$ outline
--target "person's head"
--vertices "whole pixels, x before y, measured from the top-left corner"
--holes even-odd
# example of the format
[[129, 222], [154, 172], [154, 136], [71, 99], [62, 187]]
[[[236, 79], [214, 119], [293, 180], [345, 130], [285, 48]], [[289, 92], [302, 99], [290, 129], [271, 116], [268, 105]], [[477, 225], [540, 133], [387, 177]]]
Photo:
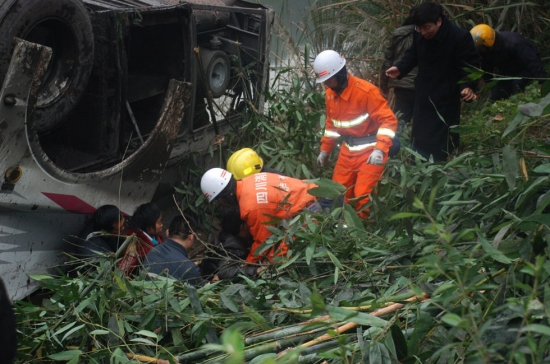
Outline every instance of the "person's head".
[[102, 231], [110, 234], [119, 235], [122, 233], [124, 227], [125, 219], [118, 208], [113, 205], [103, 205], [97, 209], [93, 215], [93, 227], [94, 231]]
[[431, 2], [425, 2], [412, 7], [409, 16], [412, 22], [416, 26], [415, 28], [425, 39], [432, 39], [437, 33], [442, 24], [443, 10], [442, 6], [439, 4]]
[[194, 234], [196, 233], [197, 225], [196, 221], [190, 216], [186, 216], [176, 215], [172, 220], [170, 224], [169, 228], [166, 232], [167, 236], [172, 239], [181, 242], [183, 242], [185, 247], [188, 248], [193, 244], [194, 238]]
[[478, 24], [470, 30], [470, 34], [471, 34], [475, 45], [478, 50], [482, 52], [487, 50], [488, 48], [492, 48], [494, 45], [496, 37], [496, 33], [493, 28], [486, 24]]
[[263, 165], [263, 160], [253, 149], [249, 148], [244, 148], [237, 151], [231, 155], [227, 163], [227, 169], [233, 176], [236, 180], [240, 180], [245, 177], [261, 172]]
[[335, 51], [333, 50], [325, 50], [316, 56], [313, 67], [316, 75], [316, 83], [323, 83], [337, 93], [341, 93], [348, 85], [348, 78], [345, 58]]
[[242, 220], [240, 216], [240, 212], [239, 208], [235, 206], [231, 206], [226, 208], [223, 212], [221, 223], [221, 230], [226, 233], [235, 236], [239, 236], [243, 238], [247, 238], [251, 237], [250, 229], [246, 222]]
[[236, 196], [236, 181], [230, 172], [221, 168], [212, 168], [203, 175], [201, 179], [201, 189], [208, 202], [211, 202], [215, 200], [223, 205], [230, 206], [237, 206], [238, 202]]
[[152, 236], [162, 235], [162, 215], [160, 210], [155, 204], [151, 203], [146, 203], [137, 207], [131, 219], [129, 224], [131, 228], [135, 229], [139, 229], [144, 231], [148, 234]]

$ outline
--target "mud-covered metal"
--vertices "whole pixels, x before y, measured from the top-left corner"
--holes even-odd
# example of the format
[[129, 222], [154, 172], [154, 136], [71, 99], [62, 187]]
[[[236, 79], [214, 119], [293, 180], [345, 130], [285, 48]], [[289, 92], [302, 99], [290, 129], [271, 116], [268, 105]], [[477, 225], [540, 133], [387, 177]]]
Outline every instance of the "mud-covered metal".
[[[6, 0], [0, 3], [0, 42], [6, 45], [3, 59], [12, 62], [5, 76], [0, 76], [5, 81], [0, 100], [0, 216], [0, 274], [6, 280], [11, 298], [21, 298], [34, 288], [28, 274], [48, 272], [60, 263], [91, 213], [103, 204], [115, 204], [126, 214], [131, 214], [139, 204], [151, 201], [160, 183], [169, 190], [181, 182], [177, 180], [183, 159], [189, 152], [204, 153], [230, 130], [237, 131], [247, 116], [249, 107], [261, 111], [264, 103], [264, 91], [268, 83], [270, 38], [275, 12], [260, 5], [238, 0]], [[66, 46], [54, 49], [51, 65], [33, 55], [36, 49], [46, 49], [25, 44], [24, 51], [10, 52], [13, 29], [25, 29], [20, 35]], [[215, 87], [214, 107], [207, 109], [208, 88]], [[203, 56], [204, 70], [199, 69], [195, 49]], [[49, 100], [55, 100], [47, 95], [53, 95], [58, 107], [47, 110]], [[214, 130], [214, 119], [219, 128]]]

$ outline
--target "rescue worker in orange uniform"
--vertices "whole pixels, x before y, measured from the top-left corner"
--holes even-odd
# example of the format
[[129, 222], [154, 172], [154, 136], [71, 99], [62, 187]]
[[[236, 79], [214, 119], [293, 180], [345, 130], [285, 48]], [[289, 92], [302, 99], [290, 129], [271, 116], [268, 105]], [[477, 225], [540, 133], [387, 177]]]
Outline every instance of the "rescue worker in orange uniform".
[[332, 179], [346, 187], [346, 202], [353, 198], [360, 198], [356, 203], [356, 208], [361, 218], [368, 218], [368, 210], [363, 207], [369, 200], [369, 195], [376, 185], [384, 170], [384, 165], [396, 134], [398, 123], [397, 119], [377, 87], [370, 83], [348, 73], [346, 67], [346, 60], [339, 54], [332, 50], [326, 50], [318, 54], [314, 62], [314, 69], [317, 83], [323, 83], [326, 87], [326, 121], [324, 135], [321, 140], [320, 153], [316, 161], [319, 166], [324, 167], [332, 150], [341, 138], [343, 138], [338, 159], [335, 166]]
[[287, 244], [283, 242], [277, 247], [273, 247], [263, 252], [259, 253], [258, 249], [272, 233], [268, 230], [267, 226], [274, 226], [277, 220], [287, 220], [295, 216], [304, 209], [314, 205], [315, 197], [309, 194], [308, 190], [318, 186], [312, 183], [307, 183], [301, 180], [272, 173], [258, 173], [245, 177], [238, 181], [226, 170], [219, 168], [212, 168], [205, 173], [201, 179], [201, 189], [208, 202], [217, 201], [222, 205], [239, 207], [241, 219], [247, 223], [253, 238], [251, 249], [246, 261], [250, 263], [258, 263], [267, 259], [272, 263], [275, 256], [285, 256], [288, 250]]

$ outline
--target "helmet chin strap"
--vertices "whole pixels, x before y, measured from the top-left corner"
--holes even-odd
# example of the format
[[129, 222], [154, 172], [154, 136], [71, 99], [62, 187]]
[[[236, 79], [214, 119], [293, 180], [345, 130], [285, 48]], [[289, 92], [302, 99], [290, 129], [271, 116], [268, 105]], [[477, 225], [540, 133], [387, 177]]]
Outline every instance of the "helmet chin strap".
[[331, 87], [332, 90], [338, 94], [342, 93], [344, 90], [348, 85], [348, 80], [347, 69], [345, 65], [341, 70], [337, 72], [334, 76], [337, 81], [337, 85], [335, 87]]

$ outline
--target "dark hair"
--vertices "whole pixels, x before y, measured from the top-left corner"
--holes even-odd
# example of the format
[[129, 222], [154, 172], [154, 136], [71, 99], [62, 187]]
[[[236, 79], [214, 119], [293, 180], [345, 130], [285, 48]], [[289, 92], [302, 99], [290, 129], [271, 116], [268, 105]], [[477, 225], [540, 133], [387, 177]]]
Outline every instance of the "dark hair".
[[161, 212], [159, 208], [155, 204], [151, 203], [146, 203], [137, 207], [129, 223], [129, 227], [133, 229], [139, 229], [145, 231], [150, 228], [154, 228], [157, 220], [161, 216]]
[[238, 235], [240, 231], [240, 227], [243, 222], [240, 216], [240, 211], [239, 207], [231, 206], [224, 209], [221, 222], [221, 229], [222, 231], [232, 235]]
[[172, 220], [169, 227], [169, 237], [174, 238], [174, 237], [179, 238], [184, 240], [188, 238], [192, 234], [196, 231], [197, 227], [197, 223], [193, 217], [186, 215], [185, 216], [177, 215]]
[[93, 220], [93, 227], [94, 231], [101, 231], [112, 232], [114, 224], [119, 222], [122, 218], [121, 212], [116, 206], [112, 205], [103, 205], [97, 209], [93, 215], [92, 222]]
[[411, 9], [409, 17], [412, 19], [412, 23], [418, 26], [422, 26], [427, 23], [436, 23], [443, 14], [443, 9], [441, 5], [437, 3], [429, 2], [424, 2], [414, 6]]
[[335, 77], [339, 79], [341, 79], [345, 77], [347, 77], [347, 69], [346, 65], [344, 65], [341, 70], [340, 70], [332, 77]]
[[405, 18], [401, 26], [413, 25], [414, 24], [414, 20], [412, 16], [409, 15], [407, 18]]
[[238, 201], [236, 195], [236, 181], [233, 176], [230, 179], [230, 180], [223, 190], [221, 191], [215, 199], [216, 201], [220, 201], [233, 206], [238, 206]]

